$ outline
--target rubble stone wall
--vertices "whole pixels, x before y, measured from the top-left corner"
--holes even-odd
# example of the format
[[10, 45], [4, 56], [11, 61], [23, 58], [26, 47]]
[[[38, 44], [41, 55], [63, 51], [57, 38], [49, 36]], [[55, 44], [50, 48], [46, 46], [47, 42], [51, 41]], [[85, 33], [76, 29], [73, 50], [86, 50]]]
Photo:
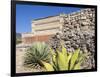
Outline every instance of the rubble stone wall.
[[89, 67], [91, 68], [94, 67], [94, 58], [95, 52], [94, 54], [95, 50], [95, 11], [94, 9], [86, 8], [88, 9], [83, 9], [78, 12], [76, 12], [69, 14], [65, 15], [67, 14], [61, 14], [60, 17], [60, 23], [62, 23], [62, 33], [58, 33], [53, 37], [52, 37], [50, 42], [52, 46], [54, 49], [60, 46], [60, 40], [63, 40], [65, 44], [65, 46], [67, 50], [67, 51], [71, 52], [69, 51], [73, 51], [78, 48], [79, 48], [84, 52], [89, 51], [87, 52], [91, 52], [91, 59], [89, 63], [90, 63]]
[[75, 49], [79, 48], [79, 47], [84, 50], [87, 49], [92, 52], [94, 52], [94, 48], [95, 50], [94, 46], [95, 40], [94, 42], [95, 38], [95, 11], [92, 9], [83, 9], [85, 10], [81, 10], [80, 12], [72, 14], [69, 15], [64, 17], [65, 16], [62, 16], [64, 20], [64, 23], [62, 23], [63, 27], [62, 32], [63, 32], [62, 34], [62, 38], [65, 42], [67, 50], [68, 49], [70, 48], [69, 52], [70, 50], [73, 51]]

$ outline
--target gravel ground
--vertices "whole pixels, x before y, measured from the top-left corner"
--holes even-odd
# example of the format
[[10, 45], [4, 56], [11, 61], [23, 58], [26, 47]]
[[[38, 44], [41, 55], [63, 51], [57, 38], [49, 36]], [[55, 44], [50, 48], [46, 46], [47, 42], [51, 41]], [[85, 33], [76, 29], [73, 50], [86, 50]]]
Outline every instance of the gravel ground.
[[26, 49], [31, 45], [19, 44], [17, 45], [16, 46], [16, 73], [20, 73], [31, 72], [40, 72], [45, 71], [44, 68], [39, 69], [35, 69], [23, 66], [24, 61], [24, 57], [26, 52], [25, 53]]
[[25, 50], [22, 48], [16, 48], [16, 73], [20, 73], [29, 72], [34, 72], [36, 71], [30, 68], [24, 67], [23, 65], [23, 60], [24, 62], [23, 58], [25, 53]]

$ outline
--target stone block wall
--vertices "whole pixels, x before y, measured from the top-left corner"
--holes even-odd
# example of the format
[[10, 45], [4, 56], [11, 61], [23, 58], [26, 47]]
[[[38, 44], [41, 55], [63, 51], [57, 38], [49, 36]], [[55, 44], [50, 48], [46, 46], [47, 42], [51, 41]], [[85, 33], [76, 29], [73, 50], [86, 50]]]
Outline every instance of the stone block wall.
[[38, 35], [36, 36], [28, 37], [24, 37], [22, 40], [23, 43], [26, 44], [31, 44], [37, 41], [40, 42], [47, 42], [50, 37], [54, 35]]

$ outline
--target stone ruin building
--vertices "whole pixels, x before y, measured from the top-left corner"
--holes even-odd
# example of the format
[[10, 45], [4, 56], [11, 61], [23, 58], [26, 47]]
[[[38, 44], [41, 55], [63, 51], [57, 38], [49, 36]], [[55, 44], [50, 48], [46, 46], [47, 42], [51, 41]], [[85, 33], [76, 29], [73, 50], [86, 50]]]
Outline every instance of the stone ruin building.
[[94, 55], [95, 55], [94, 51], [95, 53], [95, 10], [92, 8], [84, 8], [86, 9], [82, 9], [76, 12], [75, 12], [68, 14], [62, 14], [54, 16], [50, 16], [43, 18], [37, 19], [32, 21], [32, 32], [28, 33], [23, 33], [22, 36], [22, 42], [25, 44], [29, 44], [35, 41], [43, 41], [47, 42], [49, 41], [51, 46], [55, 49], [55, 48], [59, 47], [60, 43], [59, 44], [60, 40], [63, 40], [65, 44], [66, 49], [70, 52], [71, 50], [72, 52], [76, 49], [79, 48], [83, 51], [85, 52], [88, 51], [91, 53], [90, 56], [91, 60], [87, 62], [90, 68], [94, 68], [95, 66]]

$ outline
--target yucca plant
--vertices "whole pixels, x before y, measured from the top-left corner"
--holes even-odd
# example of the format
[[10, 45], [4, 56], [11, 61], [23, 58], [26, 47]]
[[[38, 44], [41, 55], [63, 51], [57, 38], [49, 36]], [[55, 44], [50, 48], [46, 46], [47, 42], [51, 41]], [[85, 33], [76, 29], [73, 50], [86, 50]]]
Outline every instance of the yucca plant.
[[29, 48], [28, 49], [26, 52], [24, 59], [24, 65], [26, 66], [28, 66], [36, 68], [43, 66], [41, 64], [41, 61], [44, 61], [48, 63], [50, 62], [50, 55], [51, 57], [48, 45], [43, 42], [34, 42], [36, 43], [32, 43], [34, 44]]
[[55, 71], [68, 70], [76, 70], [81, 69], [81, 64], [85, 58], [85, 54], [80, 53], [80, 49], [75, 50], [72, 54], [72, 51], [71, 53], [67, 52], [65, 47], [62, 46], [62, 51], [56, 50], [55, 52], [52, 48], [51, 50], [52, 56], [52, 62], [51, 63], [43, 62], [42, 60], [42, 62], [44, 66], [47, 71]]

